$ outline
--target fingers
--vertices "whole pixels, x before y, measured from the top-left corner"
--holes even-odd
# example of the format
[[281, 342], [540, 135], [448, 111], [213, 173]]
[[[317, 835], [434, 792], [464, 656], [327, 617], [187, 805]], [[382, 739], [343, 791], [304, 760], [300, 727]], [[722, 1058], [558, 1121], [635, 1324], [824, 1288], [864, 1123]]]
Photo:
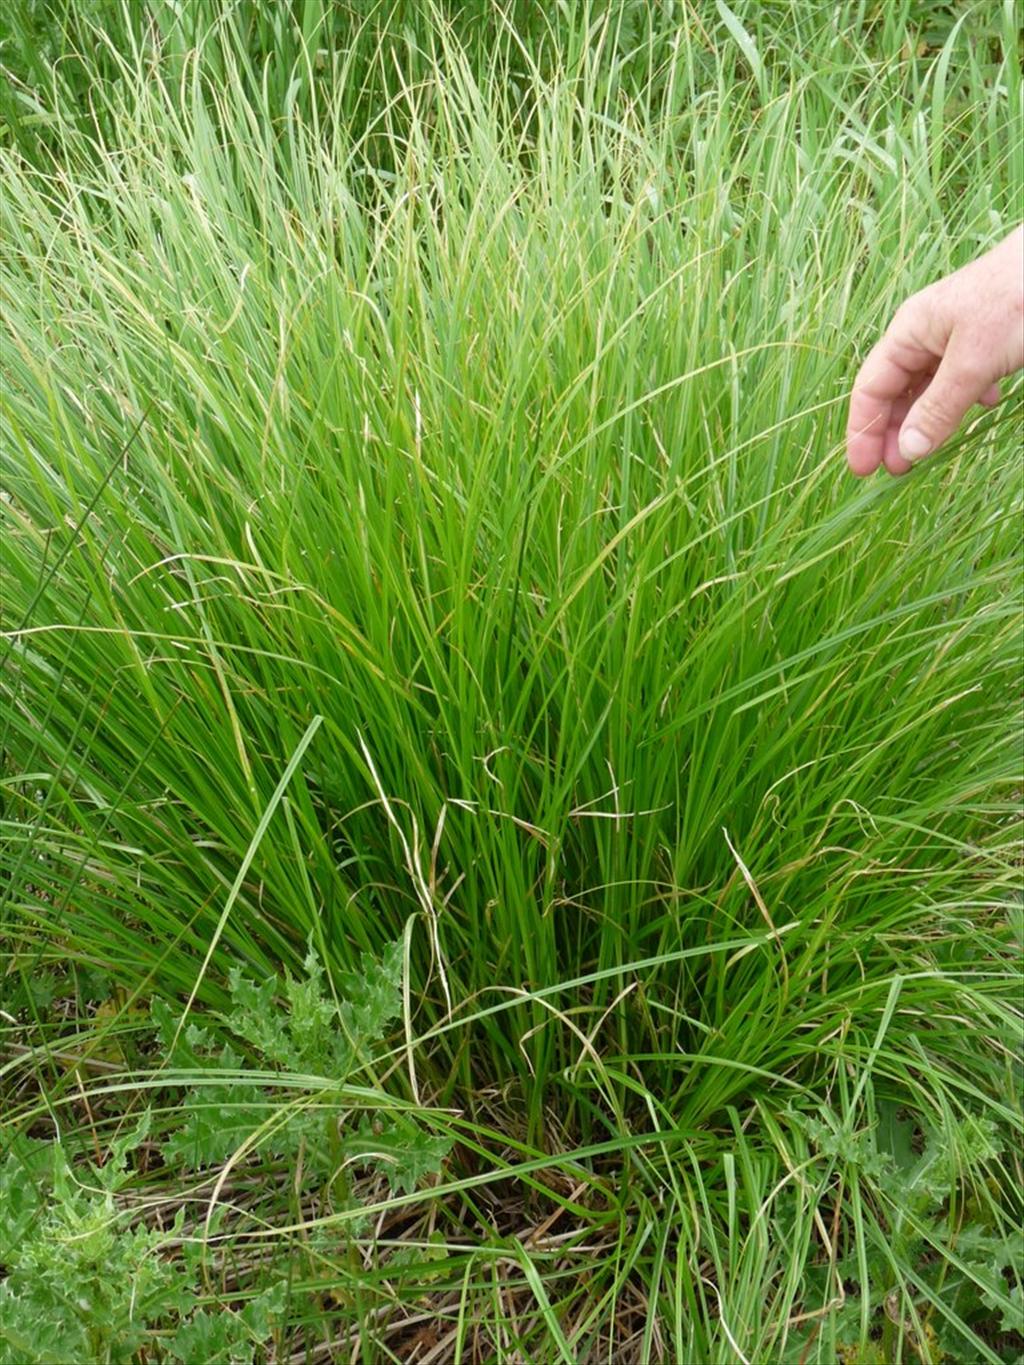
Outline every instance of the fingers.
[[898, 453], [905, 461], [914, 461], [932, 453], [955, 432], [971, 406], [992, 396], [994, 376], [985, 361], [986, 349], [983, 339], [954, 330], [934, 377], [906, 413], [899, 432]]
[[898, 453], [898, 438], [900, 429], [908, 411], [919, 392], [929, 382], [926, 377], [909, 393], [902, 396], [894, 401], [891, 411], [889, 425], [885, 434], [884, 447], [882, 462], [885, 468], [892, 476], [903, 476], [914, 467]]
[[850, 396], [847, 432], [847, 460], [853, 473], [864, 477], [883, 465], [892, 474], [905, 474], [914, 462], [936, 451], [957, 429], [972, 405], [978, 402], [990, 407], [999, 402], [999, 379], [1024, 366], [1024, 225], [988, 253], [908, 298], [900, 307], [886, 331], [859, 371]]
[[970, 406], [979, 402], [991, 407], [999, 402], [998, 367], [994, 366], [984, 338], [962, 328], [953, 330], [947, 338], [938, 333], [929, 344], [918, 341], [922, 296], [916, 296], [898, 314], [859, 370], [851, 394], [847, 432], [847, 457], [850, 470], [861, 478], [884, 466], [893, 476], [908, 473], [914, 462], [935, 451], [959, 426]]
[[847, 460], [852, 473], [859, 477], [870, 475], [886, 460], [887, 438], [893, 423], [894, 405], [919, 383], [923, 372], [934, 364], [934, 358], [924, 352], [910, 349], [901, 339], [898, 323], [896, 319], [887, 332], [869, 354], [856, 377], [851, 394], [847, 428]]

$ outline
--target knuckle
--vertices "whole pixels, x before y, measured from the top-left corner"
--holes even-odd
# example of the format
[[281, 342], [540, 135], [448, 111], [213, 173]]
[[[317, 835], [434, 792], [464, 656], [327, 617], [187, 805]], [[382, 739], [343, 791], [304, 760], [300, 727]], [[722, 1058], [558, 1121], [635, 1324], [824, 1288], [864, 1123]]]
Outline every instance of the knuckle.
[[926, 426], [935, 428], [948, 429], [958, 426], [973, 403], [979, 398], [982, 391], [975, 392], [966, 388], [945, 390], [931, 398], [923, 397], [920, 404], [920, 410], [924, 416]]
[[897, 316], [901, 316], [914, 318], [931, 309], [936, 299], [936, 285], [930, 285], [909, 295], [900, 305], [896, 311]]
[[918, 416], [922, 418], [927, 426], [945, 426], [955, 419], [957, 415], [956, 405], [946, 391], [933, 392], [929, 390], [920, 398], [918, 406]]
[[959, 349], [950, 377], [951, 387], [955, 388], [958, 394], [966, 397], [983, 392], [995, 378], [986, 338], [982, 335], [976, 335], [968, 338]]
[[938, 325], [937, 301], [933, 285], [911, 295], [901, 303], [894, 313], [889, 329], [890, 333], [901, 341], [934, 349], [936, 342], [935, 332], [942, 330]]
[[957, 374], [958, 387], [965, 396], [982, 392], [990, 385], [991, 379], [988, 368], [974, 361], [964, 363]]
[[919, 309], [917, 302], [917, 295], [910, 297], [900, 304], [893, 315], [889, 330], [906, 331], [917, 316]]

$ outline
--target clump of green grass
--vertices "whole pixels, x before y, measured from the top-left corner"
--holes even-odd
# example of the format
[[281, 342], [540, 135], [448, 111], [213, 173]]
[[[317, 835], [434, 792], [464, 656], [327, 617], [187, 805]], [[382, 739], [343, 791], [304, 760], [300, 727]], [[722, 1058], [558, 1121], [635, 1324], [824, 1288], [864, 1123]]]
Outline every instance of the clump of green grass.
[[[371, 28], [285, 26], [286, 50], [229, 6], [193, 6], [191, 31], [131, 19], [96, 39], [90, 117], [64, 110], [65, 85], [39, 86], [45, 136], [10, 118], [1, 158], [5, 306], [2, 913], [11, 987], [13, 1123], [43, 1138], [109, 1143], [111, 1126], [155, 1092], [168, 1151], [194, 1126], [141, 1023], [154, 1000], [228, 1041], [232, 980], [266, 981], [261, 1009], [281, 1009], [313, 943], [333, 993], [368, 953], [400, 941], [402, 1006], [394, 1036], [364, 1061], [379, 1105], [431, 1105], [453, 1145], [425, 1186], [395, 1195], [372, 1173], [304, 1193], [302, 1142], [209, 1142], [232, 1180], [259, 1171], [260, 1192], [218, 1241], [200, 1216], [188, 1228], [215, 1248], [226, 1312], [285, 1268], [295, 1292], [274, 1348], [379, 1358], [828, 1362], [1006, 1360], [1019, 1350], [1020, 940], [1020, 404], [1017, 390], [941, 457], [899, 483], [847, 481], [839, 448], [852, 361], [905, 293], [970, 256], [1009, 228], [1021, 196], [1021, 74], [1011, 7], [913, 34], [907, 9], [734, 4], [662, 15], [631, 6], [568, 6], [542, 35], [494, 8], [475, 39], [441, 17], [372, 11]], [[273, 1130], [240, 1060], [234, 1116]], [[37, 995], [39, 975], [68, 966], [53, 988], [76, 1020], [69, 1033]], [[114, 1004], [83, 1011], [76, 974], [100, 970]], [[133, 1178], [170, 1199], [181, 1171], [140, 1161]]]

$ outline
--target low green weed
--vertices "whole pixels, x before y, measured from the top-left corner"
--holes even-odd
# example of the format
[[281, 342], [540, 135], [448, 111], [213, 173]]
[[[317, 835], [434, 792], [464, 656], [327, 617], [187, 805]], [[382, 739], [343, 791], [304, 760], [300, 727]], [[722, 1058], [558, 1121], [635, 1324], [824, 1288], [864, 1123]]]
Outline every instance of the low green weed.
[[[792, 1116], [819, 1157], [828, 1159], [873, 1204], [878, 1220], [867, 1243], [858, 1243], [838, 1257], [833, 1268], [837, 1281], [846, 1286], [843, 1304], [834, 1321], [835, 1339], [843, 1362], [890, 1361], [905, 1353], [938, 1364], [980, 1358], [978, 1330], [991, 1341], [1024, 1344], [1024, 1307], [1019, 1222], [1005, 1217], [981, 1173], [1002, 1164], [1007, 1179], [1012, 1179], [1001, 1137], [992, 1121], [965, 1116], [943, 1129], [918, 1125], [910, 1114], [892, 1100], [878, 1102], [876, 1122], [855, 1132], [833, 1112], [819, 1117], [796, 1113]], [[1020, 1358], [1012, 1346], [1006, 1358], [990, 1349], [984, 1359]]]
[[146, 1358], [195, 1365], [241, 1365], [254, 1359], [254, 1349], [268, 1338], [284, 1307], [284, 1284], [272, 1286], [247, 1299], [237, 1310], [220, 1308], [215, 1315], [202, 1307], [201, 1243], [180, 1242], [186, 1218], [182, 1208], [166, 1229], [137, 1221], [119, 1197], [131, 1186], [130, 1158], [149, 1137], [148, 1111], [128, 1133], [113, 1140], [105, 1161], [72, 1169], [59, 1143], [20, 1141], [7, 1155], [0, 1170], [0, 1261], [5, 1275], [0, 1287], [0, 1359], [7, 1365], [63, 1365], [81, 1361], [123, 1365]]
[[[60, 1141], [16, 1137], [0, 1168], [0, 1356], [5, 1365], [65, 1365], [69, 1362], [183, 1361], [186, 1365], [242, 1365], [267, 1340], [285, 1308], [286, 1286], [282, 1279], [246, 1289], [237, 1308], [208, 1310], [204, 1283], [210, 1240], [223, 1236], [224, 1210], [213, 1204], [197, 1230], [186, 1200], [167, 1224], [146, 1211], [159, 1209], [173, 1181], [187, 1182], [188, 1173], [213, 1168], [221, 1185], [232, 1165], [259, 1156], [301, 1169], [326, 1200], [331, 1187], [346, 1194], [324, 1207], [353, 1210], [345, 1169], [379, 1168], [392, 1189], [412, 1193], [427, 1176], [436, 1176], [452, 1145], [448, 1137], [431, 1134], [422, 1114], [394, 1105], [385, 1094], [350, 1084], [401, 1010], [402, 945], [395, 944], [378, 960], [365, 955], [360, 973], [336, 982], [343, 994], [325, 994], [323, 967], [310, 948], [303, 980], [253, 982], [236, 969], [230, 973], [230, 1008], [207, 1028], [178, 1016], [161, 1000], [152, 1005], [164, 1127], [156, 1133], [150, 1108], [109, 1143], [104, 1158], [72, 1161]], [[235, 1038], [235, 1048], [214, 1034]]]
[[[363, 1067], [401, 1011], [402, 943], [393, 944], [379, 961], [365, 953], [359, 973], [344, 973], [335, 984], [338, 994], [325, 994], [323, 968], [311, 947], [305, 960], [305, 978], [285, 980], [283, 1005], [279, 1002], [277, 981], [272, 978], [256, 985], [236, 966], [229, 973], [230, 1006], [220, 1019], [222, 1030], [236, 1041], [221, 1042], [206, 1028], [175, 1016], [163, 1001], [154, 1001], [153, 1016], [167, 1069], [177, 1074], [195, 1073], [196, 1082], [181, 1097], [186, 1119], [165, 1141], [161, 1152], [166, 1163], [187, 1171], [216, 1166], [246, 1150], [261, 1149], [300, 1165], [307, 1179], [337, 1182], [350, 1162], [379, 1164], [393, 1189], [411, 1191], [427, 1174], [436, 1174], [451, 1145], [448, 1139], [428, 1134], [414, 1112], [392, 1112], [384, 1123], [368, 1106], [373, 1100], [365, 1091], [354, 1099], [364, 1111], [349, 1125], [341, 1120], [353, 1097], [345, 1093], [353, 1074]], [[249, 1077], [252, 1071], [289, 1078], [301, 1097], [282, 1104], [280, 1090]]]

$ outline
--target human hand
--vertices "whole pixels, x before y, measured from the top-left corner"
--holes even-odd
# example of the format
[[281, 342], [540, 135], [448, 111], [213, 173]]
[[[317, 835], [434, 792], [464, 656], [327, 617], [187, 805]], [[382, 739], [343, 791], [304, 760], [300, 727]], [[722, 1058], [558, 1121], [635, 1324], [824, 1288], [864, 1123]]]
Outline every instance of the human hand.
[[978, 401], [990, 407], [999, 401], [999, 380], [1024, 366], [1024, 229], [1022, 225], [988, 253], [910, 297], [897, 311], [884, 335], [867, 356], [854, 382], [849, 405], [846, 454], [851, 471], [862, 478], [883, 464], [891, 475], [906, 474], [915, 460], [931, 453], [956, 430], [968, 409]]

